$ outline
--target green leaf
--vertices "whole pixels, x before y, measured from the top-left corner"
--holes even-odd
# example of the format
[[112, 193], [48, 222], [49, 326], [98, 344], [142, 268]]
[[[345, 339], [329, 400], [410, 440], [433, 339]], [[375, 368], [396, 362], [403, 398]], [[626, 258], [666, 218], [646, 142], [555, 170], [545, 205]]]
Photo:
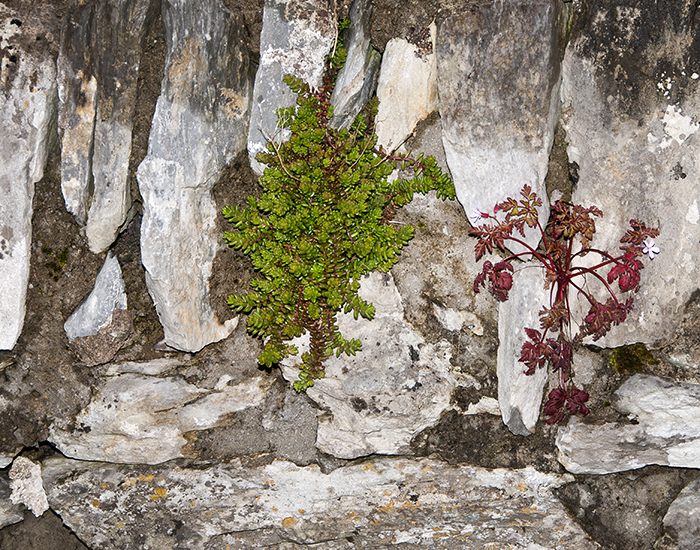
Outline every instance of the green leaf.
[[[224, 233], [224, 242], [249, 256], [258, 276], [250, 282], [252, 293], [230, 296], [226, 302], [236, 312], [249, 314], [247, 325], [250, 334], [265, 339], [266, 343], [259, 357], [260, 363], [268, 367], [299, 352], [289, 341], [308, 332], [311, 338], [309, 352], [303, 354], [299, 378], [293, 386], [302, 392], [324, 376], [324, 361], [332, 355], [353, 355], [362, 349], [359, 340], [345, 340], [337, 327], [336, 316], [341, 311], [371, 320], [375, 314], [374, 306], [359, 297], [359, 278], [376, 270], [385, 271], [395, 264], [402, 249], [414, 235], [413, 226], [390, 224], [397, 210], [412, 200], [415, 194], [435, 190], [440, 198], [454, 198], [454, 186], [431, 156], [407, 154], [388, 159], [384, 150], [377, 147], [377, 137], [374, 131], [378, 104], [376, 98], [371, 99], [355, 119], [350, 129], [335, 130], [328, 122], [333, 112], [330, 100], [333, 79], [346, 54], [340, 36], [322, 88], [313, 90], [299, 78], [287, 75], [284, 80], [297, 95], [297, 105], [277, 111], [279, 127], [286, 129], [287, 141], [270, 144], [255, 157], [267, 167], [259, 180], [262, 191], [259, 197], [249, 196], [243, 206], [225, 206], [222, 213], [233, 229]], [[396, 165], [413, 171], [414, 176], [390, 182], [388, 178]]]

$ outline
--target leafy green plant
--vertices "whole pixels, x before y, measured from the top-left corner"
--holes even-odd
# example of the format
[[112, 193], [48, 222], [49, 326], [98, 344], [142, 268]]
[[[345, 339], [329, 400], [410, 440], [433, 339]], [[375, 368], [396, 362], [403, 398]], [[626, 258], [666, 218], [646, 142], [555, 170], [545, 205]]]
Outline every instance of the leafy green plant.
[[[268, 166], [259, 180], [263, 193], [259, 198], [248, 197], [246, 208], [224, 207], [223, 214], [234, 228], [223, 236], [228, 244], [250, 256], [259, 276], [251, 281], [252, 292], [230, 296], [227, 303], [234, 311], [249, 313], [247, 327], [251, 334], [264, 339], [265, 345], [259, 357], [260, 364], [269, 367], [299, 352], [290, 340], [309, 332], [310, 350], [302, 354], [299, 379], [293, 384], [296, 391], [304, 391], [324, 375], [324, 363], [333, 353], [353, 355], [362, 349], [357, 339], [345, 339], [338, 329], [336, 317], [340, 311], [369, 319], [374, 317], [374, 307], [359, 296], [360, 278], [375, 271], [387, 272], [397, 261], [401, 250], [415, 234], [412, 226], [393, 223], [396, 211], [412, 200], [414, 194], [435, 190], [441, 199], [455, 199], [454, 185], [431, 157], [389, 154], [379, 147], [374, 129], [378, 102], [374, 98], [359, 114], [349, 129], [334, 130], [329, 124], [333, 111], [330, 101], [335, 75], [345, 57], [340, 46], [330, 61], [324, 85], [315, 91], [301, 80], [288, 75], [284, 80], [298, 96], [296, 106], [278, 111], [279, 126], [290, 134], [289, 140], [280, 144], [270, 141], [256, 159]], [[398, 167], [412, 172], [412, 177], [390, 181], [389, 175]]]

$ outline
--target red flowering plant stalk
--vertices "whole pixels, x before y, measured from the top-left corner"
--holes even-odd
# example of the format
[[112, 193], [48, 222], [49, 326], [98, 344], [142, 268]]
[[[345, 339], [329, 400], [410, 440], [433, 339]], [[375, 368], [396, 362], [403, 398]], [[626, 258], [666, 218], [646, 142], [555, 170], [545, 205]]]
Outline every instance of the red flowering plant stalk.
[[[559, 373], [560, 386], [550, 392], [544, 410], [546, 423], [559, 423], [569, 414], [588, 414], [587, 402], [589, 394], [573, 385], [573, 353], [587, 335], [598, 341], [613, 327], [625, 321], [633, 303], [633, 297], [619, 298], [614, 289], [615, 281], [620, 292], [631, 293], [639, 290], [643, 254], [648, 254], [650, 259], [660, 252], [653, 240], [660, 232], [635, 219], [630, 221], [630, 228], [621, 239], [621, 253], [614, 255], [589, 246], [596, 230], [594, 217], [602, 217], [602, 212], [594, 206], [587, 208], [560, 200], [552, 204], [550, 220], [543, 228], [537, 209], [543, 201], [525, 184], [518, 200], [511, 198], [495, 206], [492, 215], [475, 208], [470, 217], [474, 227], [469, 233], [478, 239], [475, 247], [476, 259], [497, 249], [510, 254], [498, 263], [484, 261], [482, 271], [474, 281], [475, 293], [484, 285], [498, 301], [506, 301], [513, 284], [513, 260], [533, 258], [544, 268], [544, 287], [550, 292], [549, 304], [539, 312], [540, 329], [524, 328], [528, 339], [523, 345], [519, 360], [527, 367], [525, 374], [530, 375], [549, 364], [552, 370]], [[578, 334], [571, 337], [572, 319], [570, 299], [574, 292], [591, 306], [586, 316], [580, 321]], [[525, 226], [538, 230], [541, 235], [541, 244], [535, 249], [524, 240]], [[591, 292], [588, 283], [597, 280], [607, 293], [606, 302], [600, 302]], [[599, 255], [599, 262], [591, 266], [580, 265], [579, 258], [591, 253]], [[509, 253], [506, 247], [509, 241], [521, 245], [525, 252]], [[608, 269], [606, 277], [599, 272]]]

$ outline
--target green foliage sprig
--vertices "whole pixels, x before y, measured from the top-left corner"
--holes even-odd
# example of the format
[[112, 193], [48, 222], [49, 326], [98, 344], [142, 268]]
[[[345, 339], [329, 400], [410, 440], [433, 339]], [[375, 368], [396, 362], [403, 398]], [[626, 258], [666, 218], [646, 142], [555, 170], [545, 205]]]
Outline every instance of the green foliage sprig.
[[[252, 292], [230, 296], [227, 303], [235, 311], [248, 313], [248, 332], [266, 341], [258, 361], [267, 368], [298, 352], [290, 340], [309, 332], [311, 349], [302, 355], [301, 373], [293, 388], [302, 392], [324, 376], [324, 363], [333, 353], [353, 355], [362, 349], [357, 339], [344, 339], [337, 327], [336, 316], [339, 311], [370, 319], [375, 315], [374, 307], [358, 295], [361, 277], [376, 271], [387, 272], [397, 261], [401, 250], [415, 234], [412, 226], [391, 223], [397, 209], [409, 203], [415, 194], [435, 190], [441, 199], [455, 199], [454, 184], [440, 169], [433, 157], [388, 154], [377, 146], [377, 137], [374, 131], [378, 102], [375, 98], [363, 109], [349, 129], [333, 130], [329, 124], [333, 111], [330, 101], [338, 60], [332, 61], [323, 87], [315, 91], [301, 80], [288, 75], [284, 80], [298, 96], [296, 107], [278, 110], [279, 127], [289, 130], [290, 139], [278, 145], [273, 141], [255, 158], [268, 166], [259, 181], [264, 193], [258, 198], [248, 196], [246, 208], [224, 207], [223, 214], [234, 228], [223, 236], [228, 244], [250, 256], [259, 277], [251, 281]], [[390, 181], [389, 176], [397, 167], [412, 171], [413, 177]]]

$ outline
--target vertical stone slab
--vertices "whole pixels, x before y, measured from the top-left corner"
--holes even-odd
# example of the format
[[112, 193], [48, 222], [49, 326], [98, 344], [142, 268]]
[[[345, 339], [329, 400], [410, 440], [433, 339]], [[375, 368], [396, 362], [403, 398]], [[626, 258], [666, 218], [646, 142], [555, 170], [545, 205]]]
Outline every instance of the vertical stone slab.
[[[455, 184], [458, 199], [469, 214], [475, 207], [487, 212], [508, 197], [517, 197], [526, 183], [544, 200], [539, 215], [546, 220], [548, 204], [544, 183], [558, 110], [560, 63], [560, 15], [558, 2], [550, 1], [495, 0], [469, 12], [450, 14], [438, 26], [437, 43], [438, 83], [445, 153]], [[525, 269], [518, 273], [509, 301], [499, 307], [499, 343], [498, 360], [499, 402], [504, 422], [514, 434], [526, 435], [532, 431], [538, 419], [546, 373], [541, 371], [532, 376], [524, 376], [525, 367], [518, 360], [525, 335], [522, 327], [538, 327], [537, 313], [545, 301], [539, 269]], [[526, 230], [526, 239], [533, 248], [540, 239], [538, 231]]]
[[25, 303], [29, 272], [30, 258], [32, 206], [34, 184], [42, 178], [52, 135], [55, 130], [56, 95], [55, 66], [50, 50], [46, 45], [48, 32], [35, 18], [6, 7], [0, 3], [0, 134], [2, 141], [0, 148], [0, 309], [0, 349], [12, 349], [22, 329], [25, 313]]
[[520, 435], [527, 435], [533, 431], [539, 417], [543, 391], [547, 378], [547, 369], [538, 369], [535, 374], [528, 376], [524, 374], [528, 367], [519, 361], [521, 347], [527, 338], [523, 327], [539, 329], [538, 311], [548, 302], [549, 293], [544, 289], [544, 278], [542, 269], [535, 265], [516, 265], [513, 287], [509, 294], [509, 301], [500, 304], [498, 325], [499, 335], [499, 345], [497, 359], [498, 393], [499, 405], [503, 420], [513, 434]]
[[576, 203], [597, 205], [604, 213], [592, 246], [614, 252], [631, 219], [637, 218], [662, 231], [656, 243], [662, 252], [652, 261], [645, 261], [640, 292], [635, 296], [635, 307], [624, 324], [612, 330], [598, 345], [614, 347], [631, 342], [654, 343], [671, 335], [682, 319], [684, 307], [700, 278], [698, 251], [700, 236], [700, 46], [695, 8], [686, 2], [676, 1], [657, 3], [650, 0], [616, 1], [610, 2], [592, 1], [576, 16], [563, 64], [562, 117], [567, 134], [569, 160], [579, 164], [579, 180], [572, 197]]
[[393, 39], [388, 42], [383, 56], [377, 90], [377, 96], [380, 102], [376, 119], [376, 131], [379, 142], [388, 152], [400, 147], [411, 134], [419, 121], [426, 118], [438, 108], [437, 69], [434, 47], [436, 26], [431, 25], [429, 37], [421, 44], [417, 45], [400, 38]]
[[96, 253], [104, 252], [114, 241], [131, 205], [128, 170], [131, 147], [132, 118], [134, 113], [141, 45], [156, 4], [153, 0], [108, 0], [76, 6], [66, 19], [62, 28], [61, 49], [58, 61], [60, 109], [60, 125], [62, 132], [62, 187], [67, 208], [85, 229], [90, 249]]
[[[438, 86], [443, 130], [443, 142], [448, 164], [454, 180], [458, 199], [469, 214], [475, 206], [486, 211], [509, 196], [516, 197], [524, 184], [529, 184], [537, 194], [545, 199], [541, 212], [547, 209], [544, 181], [558, 112], [559, 52], [558, 3], [553, 0], [530, 1], [516, 0], [496, 0], [482, 4], [473, 11], [452, 14], [440, 22], [437, 35]], [[534, 244], [540, 239], [533, 231], [527, 237]]]
[[248, 138], [248, 150], [251, 166], [256, 173], [261, 174], [265, 167], [256, 161], [255, 157], [274, 136], [277, 142], [285, 137], [278, 134], [276, 110], [294, 105], [296, 96], [283, 81], [284, 74], [291, 74], [302, 79], [312, 86], [321, 87], [326, 58], [334, 44], [337, 31], [334, 0], [265, 0], [260, 49], [260, 63], [256, 74]]
[[62, 25], [60, 47], [57, 63], [57, 75], [59, 104], [58, 109], [58, 124], [61, 137], [61, 187], [67, 211], [71, 213], [80, 226], [84, 226], [87, 220], [87, 214], [91, 191], [92, 173], [92, 157], [97, 97], [97, 64], [95, 48], [95, 1], [75, 7], [65, 18]]
[[223, 169], [245, 147], [252, 85], [247, 50], [245, 46], [242, 16], [224, 10], [219, 0], [186, 1], [174, 0], [163, 5], [163, 17], [168, 43], [164, 78], [151, 129], [147, 156], [139, 166], [137, 175], [144, 208], [141, 232], [141, 251], [148, 289], [154, 301], [169, 346], [185, 351], [197, 351], [209, 343], [225, 338], [235, 326], [237, 319], [219, 325], [211, 307], [208, 283], [216, 250], [222, 239], [215, 226], [217, 212], [210, 190]]
[[347, 58], [345, 64], [338, 74], [334, 91], [331, 100], [334, 110], [334, 114], [331, 124], [336, 128], [349, 128], [361, 109], [375, 92], [381, 59], [381, 55], [371, 46], [369, 32], [370, 19], [372, 11], [371, 0], [354, 0], [350, 9], [350, 27], [346, 45], [347, 49]]

